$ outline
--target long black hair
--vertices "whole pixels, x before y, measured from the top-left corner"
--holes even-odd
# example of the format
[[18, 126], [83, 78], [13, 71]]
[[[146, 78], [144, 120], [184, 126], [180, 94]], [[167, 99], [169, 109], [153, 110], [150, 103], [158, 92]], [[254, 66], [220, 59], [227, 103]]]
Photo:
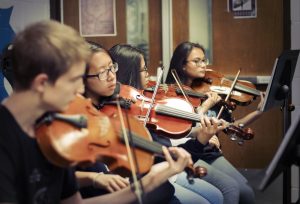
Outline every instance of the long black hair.
[[205, 54], [205, 50], [203, 46], [197, 43], [194, 43], [186, 41], [187, 42], [183, 42], [177, 46], [173, 53], [173, 55], [171, 59], [169, 68], [166, 80], [166, 83], [172, 84], [176, 82], [175, 81], [171, 73], [171, 69], [175, 69], [179, 76], [180, 80], [184, 83], [186, 82], [187, 78], [186, 74], [183, 69], [184, 65], [187, 63], [187, 59], [191, 52], [193, 48], [200, 48]]
[[145, 60], [145, 55], [143, 51], [139, 49], [128, 44], [118, 44], [114, 46], [109, 50], [109, 51], [112, 56], [117, 63], [118, 63], [119, 69], [117, 73], [116, 72], [117, 80], [122, 84], [124, 84], [129, 85], [138, 89], [142, 89], [141, 79], [140, 74], [141, 60], [142, 56]]

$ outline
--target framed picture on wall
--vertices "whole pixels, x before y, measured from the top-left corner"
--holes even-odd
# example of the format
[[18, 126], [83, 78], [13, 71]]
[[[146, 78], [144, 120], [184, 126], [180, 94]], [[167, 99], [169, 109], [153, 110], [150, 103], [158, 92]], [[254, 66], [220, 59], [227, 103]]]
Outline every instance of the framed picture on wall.
[[228, 11], [233, 13], [234, 18], [256, 18], [257, 16], [257, 4], [256, 0], [227, 0], [228, 10]]
[[79, 28], [81, 36], [85, 37], [106, 36], [117, 36], [116, 25], [116, 17], [115, 0], [79, 0]]

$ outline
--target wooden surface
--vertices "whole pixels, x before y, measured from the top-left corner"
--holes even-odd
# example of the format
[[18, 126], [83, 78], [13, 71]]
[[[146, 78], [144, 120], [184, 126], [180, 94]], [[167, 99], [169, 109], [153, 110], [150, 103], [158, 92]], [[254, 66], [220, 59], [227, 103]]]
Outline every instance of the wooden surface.
[[173, 16], [173, 49], [175, 49], [177, 45], [181, 43], [181, 42], [188, 41], [189, 39], [189, 11], [188, 0], [173, 0], [172, 2], [173, 10], [172, 8]]
[[158, 66], [159, 66], [160, 61], [162, 61], [162, 19], [161, 4], [161, 0], [148, 0], [149, 14], [149, 40], [150, 58], [148, 63], [149, 65], [149, 74], [152, 75], [156, 75], [156, 71]]
[[257, 1], [257, 18], [241, 19], [234, 19], [232, 13], [227, 12], [227, 1], [223, 0], [222, 1], [214, 0], [212, 5], [213, 11], [213, 68], [220, 71], [224, 74], [231, 74], [236, 73], [236, 70], [240, 68], [242, 69], [241, 75], [270, 75], [271, 73], [275, 58], [279, 56], [283, 49], [283, 14], [282, 1], [263, 0]]
[[[238, 69], [241, 68], [241, 76], [271, 75], [272, 70], [275, 58], [279, 56], [283, 49], [283, 10], [282, 1], [263, 0], [257, 1], [257, 18], [249, 19], [234, 19], [232, 13], [227, 12], [227, 1], [214, 0], [212, 5], [213, 13], [212, 17], [213, 21], [213, 64], [212, 68], [228, 76], [236, 75]], [[266, 113], [259, 119], [249, 126], [255, 131], [255, 137], [252, 141], [246, 142], [242, 147], [230, 141], [225, 137], [220, 137], [225, 157], [237, 167], [246, 168], [262, 168], [268, 165], [272, 158], [282, 138], [283, 129], [282, 124], [283, 119], [281, 111], [277, 108]], [[239, 118], [256, 109], [259, 99], [247, 107], [239, 107], [234, 112], [235, 118]], [[266, 86], [259, 88], [265, 90]]]

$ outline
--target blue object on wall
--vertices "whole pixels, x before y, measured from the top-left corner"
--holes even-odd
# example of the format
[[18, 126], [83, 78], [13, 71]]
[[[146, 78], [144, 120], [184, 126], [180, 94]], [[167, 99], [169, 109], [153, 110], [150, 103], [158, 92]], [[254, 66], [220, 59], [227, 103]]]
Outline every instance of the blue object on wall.
[[[15, 36], [15, 33], [9, 23], [11, 15], [13, 10], [13, 6], [9, 8], [0, 8], [0, 37], [1, 35], [0, 42], [0, 55], [5, 47], [12, 41]], [[6, 96], [7, 98], [8, 94], [4, 86], [4, 77], [2, 73], [2, 67], [0, 67], [1, 71], [0, 74], [0, 103]]]

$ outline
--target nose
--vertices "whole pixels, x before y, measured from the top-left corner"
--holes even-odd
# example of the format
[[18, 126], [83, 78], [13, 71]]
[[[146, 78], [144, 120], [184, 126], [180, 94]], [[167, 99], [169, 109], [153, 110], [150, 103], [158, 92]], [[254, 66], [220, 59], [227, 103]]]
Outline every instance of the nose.
[[85, 86], [84, 85], [83, 80], [80, 80], [76, 93], [83, 94], [85, 90]]
[[107, 80], [110, 81], [114, 80], [116, 76], [116, 73], [115, 73], [110, 70], [109, 70], [107, 74], [108, 74]]

